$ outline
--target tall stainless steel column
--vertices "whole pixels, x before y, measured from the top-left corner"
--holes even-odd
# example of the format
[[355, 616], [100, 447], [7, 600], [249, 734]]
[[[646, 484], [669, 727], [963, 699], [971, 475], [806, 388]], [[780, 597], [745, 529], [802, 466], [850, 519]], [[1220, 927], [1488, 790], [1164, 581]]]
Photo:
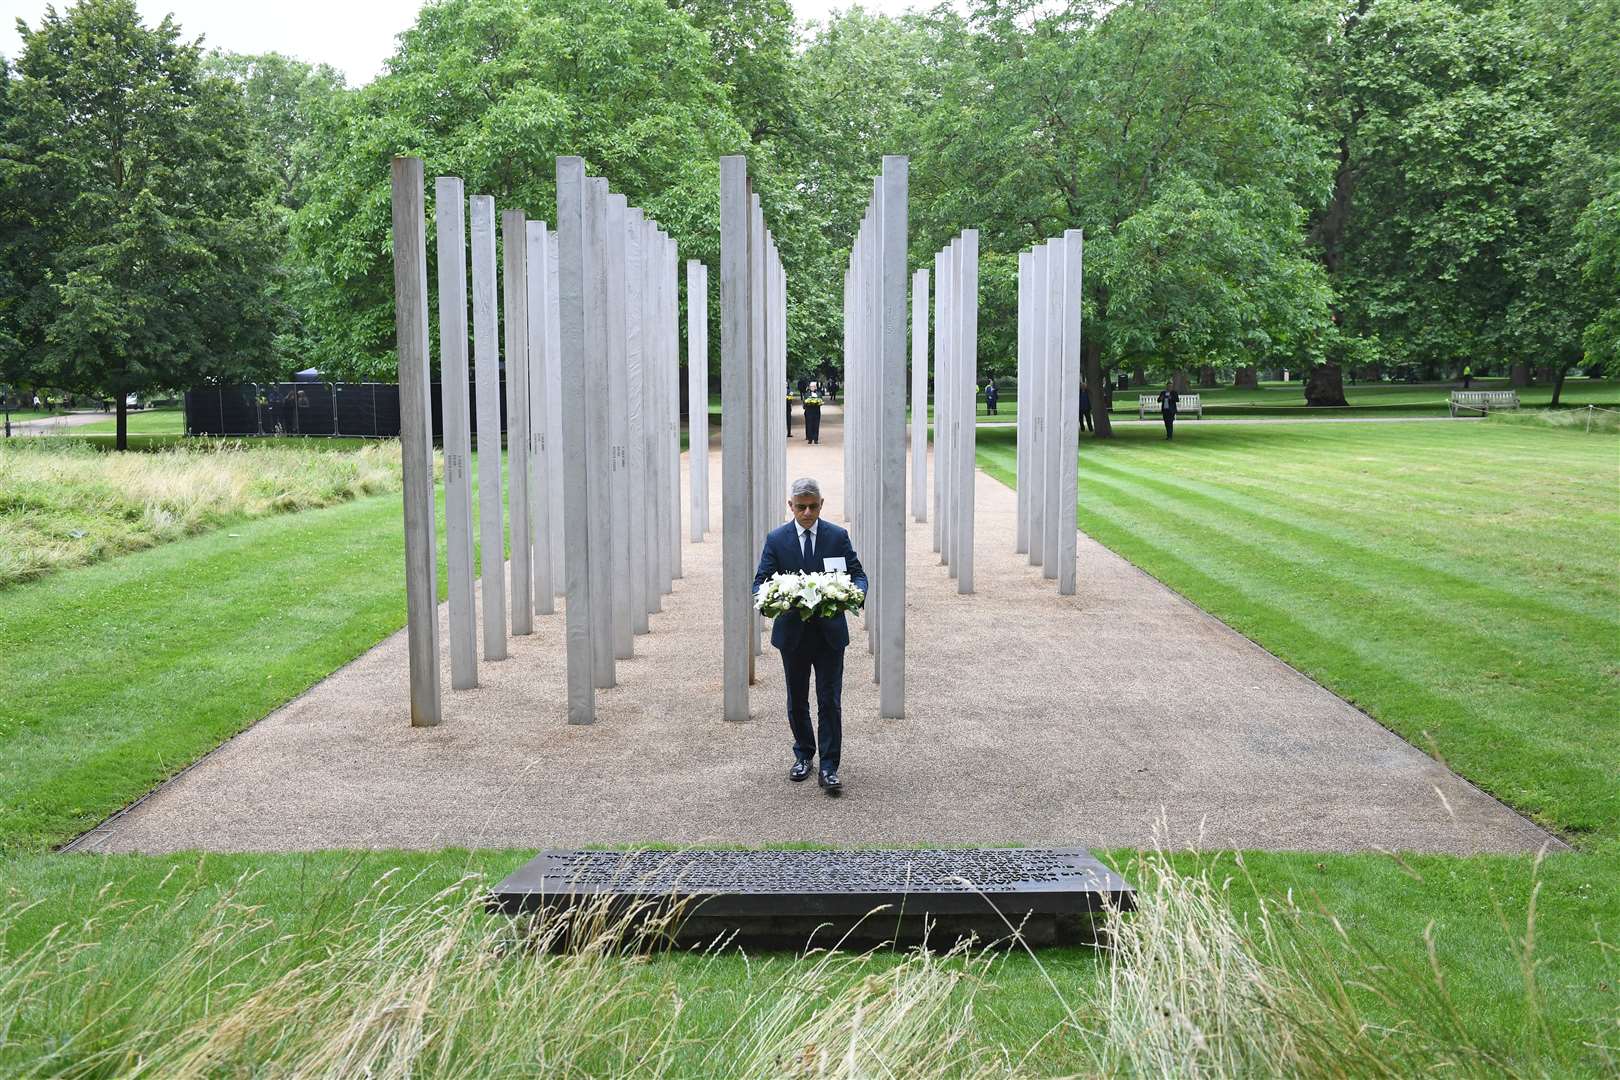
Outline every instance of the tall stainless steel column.
[[883, 311], [880, 471], [880, 558], [883, 574], [879, 627], [881, 638], [879, 654], [880, 717], [903, 718], [905, 697], [905, 584], [906, 562], [905, 529], [905, 435], [907, 292], [909, 225], [909, 160], [906, 156], [886, 155], [883, 160], [882, 187], [883, 198], [881, 283]]
[[609, 453], [605, 465], [609, 487], [609, 535], [614, 540], [608, 547], [610, 587], [612, 600], [612, 639], [615, 659], [630, 659], [634, 651], [634, 628], [631, 609], [630, 518], [630, 487], [628, 463], [629, 416], [628, 396], [625, 223], [626, 199], [622, 194], [607, 195], [604, 243], [606, 253], [607, 289], [603, 296], [606, 331], [607, 437]]
[[598, 689], [616, 686], [616, 667], [613, 632], [612, 543], [612, 502], [609, 466], [611, 451], [608, 315], [608, 184], [604, 178], [586, 177], [584, 222], [586, 282], [585, 303], [585, 399], [583, 403], [587, 424], [586, 462], [589, 472], [587, 514], [589, 541], [595, 552], [589, 562], [591, 577], [591, 630], [594, 684]]
[[1029, 565], [1038, 566], [1043, 562], [1046, 531], [1046, 454], [1045, 447], [1047, 398], [1046, 371], [1048, 307], [1048, 247], [1043, 244], [1035, 247], [1031, 254], [1030, 300], [1032, 311], [1029, 353], [1029, 386], [1027, 395], [1021, 390], [1020, 409], [1027, 397], [1031, 411], [1030, 423], [1029, 510]]
[[586, 232], [586, 180], [582, 158], [562, 155], [556, 161], [560, 394], [564, 512], [562, 517], [567, 553], [566, 561], [567, 715], [570, 724], [585, 724], [594, 722], [594, 658], [591, 584], [593, 555], [589, 526], [590, 478], [586, 459], [588, 441], [587, 400], [586, 299], [588, 275]]
[[507, 658], [502, 482], [501, 380], [497, 298], [497, 263], [494, 198], [477, 194], [471, 198], [472, 267], [477, 426], [476, 433], [480, 517], [479, 542], [484, 660], [489, 661]]
[[928, 521], [927, 454], [928, 402], [928, 332], [929, 272], [923, 268], [912, 275], [911, 386], [911, 450], [912, 472], [911, 499], [914, 521], [923, 522]]
[[688, 445], [690, 509], [689, 539], [696, 544], [703, 541], [708, 525], [708, 423], [707, 268], [696, 260], [688, 260], [686, 264], [688, 372]]
[[567, 585], [565, 562], [566, 547], [563, 522], [564, 510], [564, 452], [562, 410], [562, 374], [560, 317], [560, 259], [557, 235], [554, 230], [548, 238], [548, 292], [549, 315], [547, 330], [548, 385], [550, 389], [548, 430], [553, 433], [555, 451], [550, 455], [551, 529], [551, 546], [553, 565], [553, 580], [556, 595], [565, 596]]
[[957, 544], [955, 553], [959, 594], [974, 592], [973, 558], [976, 467], [976, 420], [979, 234], [974, 228], [963, 231], [959, 243], [959, 268], [956, 277], [958, 329], [955, 342], [957, 370], [957, 407], [960, 424], [955, 458], [957, 494], [955, 502]]
[[442, 720], [438, 640], [434, 492], [428, 335], [423, 162], [418, 158], [394, 158], [392, 164], [392, 204], [396, 314], [396, 341], [399, 363], [407, 608], [407, 629], [412, 726], [433, 726]]
[[757, 637], [751, 587], [755, 554], [752, 457], [753, 396], [751, 355], [750, 236], [752, 221], [745, 157], [729, 156], [721, 158], [721, 260], [720, 264], [722, 439], [722, 501], [723, 713], [726, 721], [748, 720], [750, 671]]
[[548, 232], [546, 223], [530, 221], [526, 224], [528, 301], [527, 307], [530, 450], [528, 471], [530, 527], [534, 569], [533, 610], [537, 616], [555, 612], [555, 587], [551, 546], [552, 525], [549, 519], [552, 511], [550, 458], [556, 451], [556, 431], [550, 427], [550, 400], [556, 392], [549, 382], [551, 368], [548, 355], [550, 318]]
[[1042, 577], [1055, 580], [1058, 575], [1058, 551], [1062, 529], [1059, 482], [1061, 451], [1061, 420], [1065, 410], [1062, 406], [1062, 360], [1065, 274], [1063, 249], [1059, 242], [1049, 242], [1046, 283], [1046, 330], [1044, 378], [1045, 424], [1044, 450], [1043, 517], [1044, 527]]
[[667, 542], [669, 547], [671, 582], [684, 576], [682, 560], [682, 500], [681, 495], [679, 301], [678, 289], [679, 259], [678, 246], [673, 237], [667, 237], [665, 243], [665, 260], [662, 267], [664, 286], [664, 306], [662, 322], [666, 356], [666, 388], [668, 404], [665, 451], [668, 482], [667, 494], [668, 516]]
[[531, 585], [533, 555], [529, 513], [529, 404], [527, 303], [528, 299], [526, 214], [520, 210], [503, 211], [501, 223], [503, 256], [504, 344], [507, 396], [507, 480], [510, 534], [511, 630], [514, 636], [532, 634], [533, 626]]
[[1031, 310], [1029, 285], [1032, 257], [1029, 252], [1021, 252], [1018, 257], [1017, 345], [1016, 454], [1016, 493], [1017, 515], [1015, 553], [1027, 553], [1029, 549], [1029, 467], [1030, 417], [1034, 404], [1029, 372], [1029, 350]]
[[1065, 265], [1065, 300], [1063, 358], [1063, 390], [1060, 401], [1062, 427], [1058, 481], [1060, 497], [1057, 507], [1061, 522], [1057, 562], [1060, 595], [1074, 595], [1077, 584], [1077, 529], [1076, 514], [1079, 422], [1078, 406], [1081, 369], [1083, 273], [1083, 234], [1081, 230], [1066, 230], [1062, 241]]
[[632, 625], [636, 635], [650, 632], [649, 571], [649, 506], [655, 491], [648, 474], [646, 382], [651, 372], [648, 362], [650, 331], [645, 312], [646, 264], [646, 218], [639, 208], [628, 209], [625, 224], [625, 278], [627, 403], [630, 494], [628, 547]]
[[477, 635], [474, 595], [471, 465], [471, 428], [469, 402], [467, 261], [464, 184], [459, 177], [439, 177], [436, 181], [437, 266], [440, 320], [440, 343], [446, 519], [449, 626], [452, 689], [465, 689], [477, 686]]

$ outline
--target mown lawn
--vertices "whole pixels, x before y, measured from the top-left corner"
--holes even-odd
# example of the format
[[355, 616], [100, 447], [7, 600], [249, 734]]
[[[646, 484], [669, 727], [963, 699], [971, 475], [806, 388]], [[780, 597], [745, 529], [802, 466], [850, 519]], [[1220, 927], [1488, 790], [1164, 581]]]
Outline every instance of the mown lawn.
[[[1232, 908], [1252, 916], [1258, 895], [1334, 916], [1303, 923], [1311, 976], [1365, 979], [1380, 990], [1351, 991], [1370, 1022], [1450, 1032], [1496, 1069], [1583, 1074], [1612, 1068], [1620, 1035], [1620, 854], [1599, 774], [1612, 756], [1613, 657], [1616, 439], [1493, 424], [1210, 427], [1166, 445], [1146, 429], [1082, 453], [1082, 525], [1187, 594], [1372, 711], [1395, 710], [1413, 730], [1429, 730], [1454, 768], [1568, 834], [1585, 852], [1551, 855], [1541, 869], [1527, 995], [1525, 937], [1533, 885], [1532, 859], [1245, 853], [1241, 870], [1225, 855], [1212, 876], [1232, 879]], [[13, 1053], [29, 1055], [54, 1036], [38, 1019], [76, 1031], [88, 1016], [138, 1029], [144, 994], [212, 934], [207, 906], [175, 891], [194, 887], [205, 901], [248, 872], [241, 911], [268, 917], [277, 933], [347, 919], [378, 876], [396, 866], [420, 897], [470, 871], [495, 880], [527, 852], [469, 852], [134, 857], [48, 854], [404, 623], [397, 496], [385, 496], [211, 533], [6, 591], [0, 610], [0, 655], [7, 658], [8, 693], [0, 724], [0, 905], [37, 905], [6, 920], [0, 955], [13, 955], [60, 924], [78, 944], [60, 1000], [14, 1031]], [[1094, 1011], [1058, 1027], [1102, 973], [1094, 952], [1061, 950], [997, 961], [977, 999], [973, 1038], [987, 1048], [1003, 1046], [1035, 1076], [1083, 1068], [1080, 1031], [1102, 1023]], [[669, 1072], [705, 1076], [754, 992], [796, 975], [790, 957], [663, 957], [628, 968], [654, 1021], [681, 1001], [680, 1045]], [[293, 962], [236, 939], [208, 964], [265, 956], [265, 980]], [[982, 463], [1010, 466], [1011, 439], [981, 434]], [[898, 962], [881, 956], [848, 972], [850, 987]], [[1514, 695], [1516, 709], [1496, 709], [1478, 686]], [[1448, 988], [1439, 998], [1429, 966], [1429, 939]], [[1596, 650], [1598, 676], [1563, 654]], [[343, 931], [350, 944], [379, 934], [372, 924]], [[1598, 695], [1572, 715], [1564, 691]], [[201, 993], [185, 1007], [202, 1016], [214, 999]], [[1133, 852], [1110, 853], [1126, 869]]]
[[[131, 434], [160, 434], [183, 435], [185, 431], [185, 420], [184, 407], [166, 407], [132, 410], [126, 415], [126, 431]], [[81, 425], [71, 430], [75, 434], [87, 435], [94, 434], [116, 434], [116, 418]]]
[[[1619, 439], [1487, 420], [1457, 424], [1180, 426], [1174, 443], [1152, 429], [1123, 429], [1117, 439], [1085, 442], [1080, 453], [1079, 526], [1085, 531], [1483, 787], [1588, 850], [1620, 854], [1620, 566]], [[1010, 484], [1016, 469], [1014, 436], [999, 430], [979, 437], [980, 462]]]

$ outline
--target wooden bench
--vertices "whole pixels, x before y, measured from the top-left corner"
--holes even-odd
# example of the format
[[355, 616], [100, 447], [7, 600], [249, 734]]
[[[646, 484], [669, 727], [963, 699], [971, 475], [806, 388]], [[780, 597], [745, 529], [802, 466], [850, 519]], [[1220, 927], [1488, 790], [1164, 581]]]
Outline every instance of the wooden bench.
[[1493, 410], [1518, 410], [1521, 406], [1516, 390], [1453, 390], [1450, 395], [1449, 407], [1451, 416], [1456, 417], [1460, 410], [1470, 413], [1487, 413]]
[[[1185, 417], [1191, 414], [1202, 419], [1202, 408], [1200, 395], [1196, 393], [1180, 394], [1177, 409], [1177, 418]], [[1140, 394], [1138, 398], [1139, 404], [1139, 419], [1147, 419], [1150, 412], [1156, 416], [1160, 411], [1157, 394]]]

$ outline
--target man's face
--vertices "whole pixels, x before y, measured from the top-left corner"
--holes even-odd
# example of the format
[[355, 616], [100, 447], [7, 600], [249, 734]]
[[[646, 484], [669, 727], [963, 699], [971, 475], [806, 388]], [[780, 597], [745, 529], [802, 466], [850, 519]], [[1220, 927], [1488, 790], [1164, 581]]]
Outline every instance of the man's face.
[[812, 528], [819, 518], [823, 502], [819, 496], [807, 494], [800, 494], [789, 499], [788, 504], [796, 522], [801, 528], [808, 529]]

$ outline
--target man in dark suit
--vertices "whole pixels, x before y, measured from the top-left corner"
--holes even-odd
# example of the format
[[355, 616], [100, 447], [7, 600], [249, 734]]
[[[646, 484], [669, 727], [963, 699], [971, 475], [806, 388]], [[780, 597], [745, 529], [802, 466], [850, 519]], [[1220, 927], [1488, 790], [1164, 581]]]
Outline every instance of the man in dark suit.
[[1178, 409], [1179, 395], [1175, 389], [1173, 383], [1168, 383], [1165, 388], [1158, 396], [1162, 419], [1165, 426], [1167, 439], [1173, 439], [1173, 428]]
[[[772, 644], [782, 654], [788, 693], [788, 719], [793, 738], [794, 763], [788, 777], [796, 783], [809, 777], [816, 754], [820, 757], [819, 785], [830, 795], [839, 795], [842, 786], [838, 773], [841, 748], [841, 696], [844, 652], [850, 641], [845, 615], [804, 621], [798, 614], [787, 613], [773, 621]], [[816, 480], [806, 478], [793, 481], [788, 504], [794, 519], [768, 533], [753, 584], [754, 593], [775, 574], [843, 569], [864, 595], [868, 582], [845, 529], [819, 518], [824, 500]], [[812, 730], [809, 714], [809, 682], [814, 673], [818, 710], [817, 727]]]

